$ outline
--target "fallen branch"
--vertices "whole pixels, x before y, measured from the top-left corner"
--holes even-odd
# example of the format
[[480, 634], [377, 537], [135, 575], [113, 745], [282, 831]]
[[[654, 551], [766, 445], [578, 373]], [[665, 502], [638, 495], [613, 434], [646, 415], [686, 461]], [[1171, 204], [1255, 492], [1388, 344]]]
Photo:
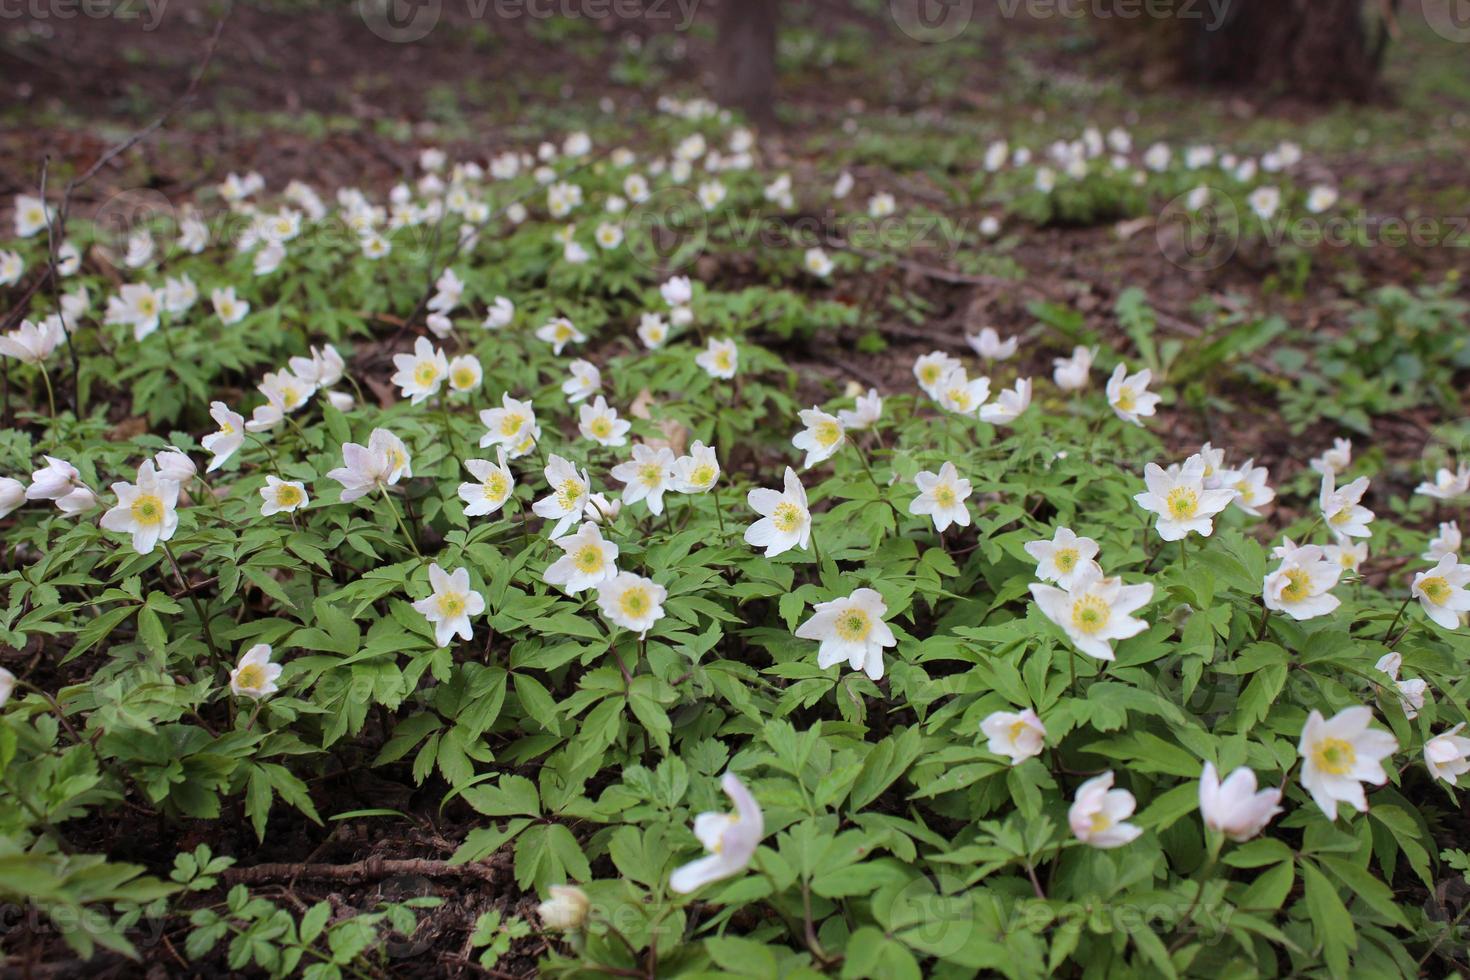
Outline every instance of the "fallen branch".
[[362, 861], [346, 864], [269, 863], [226, 869], [222, 876], [228, 884], [257, 884], [296, 880], [300, 879], [360, 883], [398, 876], [412, 876], [481, 881], [492, 885], [504, 882], [507, 861], [493, 860], [455, 864], [444, 860], [422, 859], [386, 859], [371, 857]]

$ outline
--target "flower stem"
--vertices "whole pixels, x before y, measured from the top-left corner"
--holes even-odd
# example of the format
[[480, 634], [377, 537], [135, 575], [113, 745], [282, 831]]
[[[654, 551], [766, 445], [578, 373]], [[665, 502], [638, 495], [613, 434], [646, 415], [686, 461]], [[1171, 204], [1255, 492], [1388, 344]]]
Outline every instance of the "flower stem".
[[184, 576], [175, 556], [167, 542], [161, 542], [161, 546], [177, 578], [182, 589], [187, 593], [199, 619], [204, 632], [206, 644], [212, 656], [218, 665], [222, 666], [226, 663], [221, 656], [213, 638], [211, 625], [202, 602], [191, 588]]
[[411, 550], [416, 557], [422, 560], [423, 556], [419, 549], [415, 539], [406, 526], [386, 487], [380, 487], [382, 498], [387, 504], [400, 530], [407, 541]]
[[50, 418], [54, 421], [56, 417], [56, 411], [53, 387], [44, 364], [39, 364], [40, 370], [47, 394]]

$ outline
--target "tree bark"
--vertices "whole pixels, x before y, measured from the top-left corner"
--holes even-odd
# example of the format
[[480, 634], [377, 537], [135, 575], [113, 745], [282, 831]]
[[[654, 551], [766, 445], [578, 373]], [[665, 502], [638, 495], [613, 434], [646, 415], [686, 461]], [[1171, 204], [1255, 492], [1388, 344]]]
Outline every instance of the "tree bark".
[[715, 98], [722, 106], [739, 109], [756, 123], [771, 123], [774, 119], [776, 71], [776, 38], [780, 0], [722, 0], [719, 9]]
[[1376, 95], [1384, 35], [1372, 37], [1364, 18], [1362, 0], [1227, 0], [1218, 17], [1179, 18], [1185, 33], [1180, 59], [1187, 78], [1201, 83], [1280, 91], [1284, 95], [1322, 102], [1343, 99], [1363, 101]]

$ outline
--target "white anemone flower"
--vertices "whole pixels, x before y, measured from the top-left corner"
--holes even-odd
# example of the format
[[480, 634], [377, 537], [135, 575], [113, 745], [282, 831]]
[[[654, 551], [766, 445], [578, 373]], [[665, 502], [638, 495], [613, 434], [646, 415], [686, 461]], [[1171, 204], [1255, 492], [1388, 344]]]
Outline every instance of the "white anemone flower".
[[448, 646], [456, 635], [466, 641], [472, 639], [471, 618], [479, 615], [485, 610], [485, 601], [482, 595], [472, 589], [468, 569], [462, 567], [448, 574], [435, 562], [428, 567], [432, 595], [413, 603], [413, 608], [421, 614], [434, 626], [436, 646], [443, 648]]
[[1156, 529], [1164, 541], [1180, 541], [1192, 532], [1208, 538], [1213, 532], [1213, 517], [1229, 506], [1235, 495], [1234, 489], [1206, 490], [1204, 484], [1205, 461], [1197, 454], [1192, 456], [1178, 469], [1165, 469], [1152, 462], [1146, 465], [1144, 476], [1147, 491], [1135, 495], [1134, 500], [1143, 508], [1157, 515]]
[[1018, 765], [1028, 759], [1040, 755], [1045, 746], [1046, 728], [1035, 711], [1028, 708], [1018, 713], [998, 711], [990, 714], [980, 724], [981, 731], [988, 739], [987, 750], [993, 754], [1008, 757], [1013, 765]]
[[1257, 791], [1257, 777], [1248, 767], [1239, 767], [1222, 781], [1212, 762], [1205, 762], [1200, 780], [1199, 799], [1202, 818], [1205, 826], [1237, 842], [1244, 842], [1261, 833], [1273, 818], [1284, 810], [1279, 806], [1283, 791], [1277, 787]]
[[1444, 629], [1453, 630], [1459, 627], [1465, 614], [1470, 611], [1470, 593], [1466, 587], [1470, 582], [1470, 565], [1460, 563], [1455, 555], [1445, 555], [1433, 568], [1416, 574], [1411, 585], [1411, 595], [1419, 601], [1426, 615]]
[[1142, 426], [1142, 418], [1154, 415], [1161, 396], [1147, 390], [1151, 379], [1151, 371], [1146, 368], [1129, 376], [1126, 365], [1119, 364], [1107, 383], [1106, 388], [1107, 399], [1118, 418], [1137, 426]]
[[559, 559], [546, 568], [542, 580], [549, 585], [561, 587], [567, 594], [572, 595], [595, 587], [617, 575], [616, 561], [620, 550], [615, 543], [604, 540], [596, 523], [587, 521], [580, 525], [574, 533], [551, 541], [565, 553]]
[[279, 690], [276, 682], [283, 670], [282, 665], [271, 662], [272, 648], [269, 644], [260, 643], [250, 648], [239, 660], [229, 675], [229, 685], [232, 693], [238, 697], [249, 697], [257, 700], [275, 693]]
[[831, 458], [842, 446], [846, 440], [844, 427], [838, 418], [818, 408], [799, 411], [799, 417], [804, 429], [791, 439], [793, 446], [806, 453], [802, 469], [809, 469], [816, 464]]
[[272, 475], [266, 475], [266, 484], [259, 491], [263, 501], [261, 512], [262, 516], [271, 516], [278, 513], [292, 513], [308, 504], [309, 500], [304, 484], [299, 481], [284, 481]]
[[942, 533], [952, 524], [959, 527], [968, 527], [972, 521], [965, 501], [970, 496], [972, 488], [970, 481], [960, 477], [954, 464], [946, 460], [937, 473], [922, 471], [915, 475], [914, 482], [920, 493], [910, 504], [909, 511], [912, 515], [932, 517], [936, 532]]
[[1086, 565], [1075, 574], [1071, 587], [1064, 589], [1039, 583], [1029, 585], [1032, 596], [1043, 613], [1062, 629], [1079, 652], [1101, 660], [1114, 660], [1113, 642], [1132, 637], [1148, 628], [1148, 623], [1131, 615], [1152, 601], [1154, 589], [1152, 584], [1124, 585], [1119, 577], [1104, 577], [1094, 565]]
[[662, 603], [668, 597], [666, 588], [650, 579], [623, 571], [597, 585], [597, 603], [603, 615], [610, 623], [643, 637], [664, 614]]
[[1037, 563], [1036, 576], [1044, 582], [1053, 582], [1062, 589], [1070, 589], [1079, 574], [1086, 569], [1095, 569], [1100, 576], [1100, 570], [1095, 559], [1101, 549], [1093, 538], [1078, 536], [1070, 527], [1058, 526], [1051, 540], [1037, 540], [1026, 543], [1023, 548]]
[[846, 597], [815, 604], [814, 614], [795, 631], [796, 637], [819, 641], [818, 666], [824, 669], [846, 661], [853, 670], [862, 670], [872, 681], [880, 680], [884, 674], [883, 648], [895, 646], [897, 641], [884, 619], [888, 609], [881, 595], [871, 588], [859, 588]]
[[1339, 541], [1345, 538], [1369, 538], [1372, 533], [1368, 526], [1375, 516], [1372, 511], [1361, 505], [1361, 501], [1369, 486], [1368, 477], [1360, 477], [1340, 489], [1335, 487], [1335, 474], [1330, 470], [1324, 474], [1319, 495], [1319, 504], [1325, 523]]
[[792, 468], [787, 466], [784, 475], [784, 491], [760, 488], [749, 491], [747, 501], [750, 508], [761, 515], [761, 519], [752, 524], [744, 533], [745, 542], [757, 548], [766, 548], [765, 557], [773, 557], [794, 548], [806, 550], [810, 547], [812, 519], [805, 490]]
[[1110, 771], [1086, 781], [1079, 787], [1068, 813], [1069, 824], [1075, 836], [1085, 843], [1103, 850], [1127, 845], [1141, 835], [1142, 829], [1125, 821], [1135, 812], [1136, 800], [1128, 790], [1114, 788], [1114, 774]]
[[140, 554], [150, 554], [158, 543], [170, 540], [177, 529], [178, 519], [176, 508], [179, 486], [177, 482], [159, 477], [152, 460], [145, 460], [140, 466], [135, 484], [120, 482], [112, 484], [112, 490], [119, 502], [102, 516], [101, 525], [104, 529], [131, 534], [134, 550]]
[[617, 447], [627, 444], [627, 434], [631, 428], [631, 422], [620, 418], [616, 409], [609, 406], [603, 396], [599, 395], [593, 403], [581, 405], [579, 409], [579, 430], [583, 437], [606, 447]]
[[513, 475], [506, 465], [506, 448], [502, 445], [497, 448], [497, 461], [493, 463], [484, 459], [465, 460], [465, 467], [478, 482], [462, 482], [458, 488], [458, 496], [465, 504], [464, 513], [466, 517], [486, 516], [501, 509], [513, 493], [515, 483]]
[[672, 487], [676, 457], [668, 447], [653, 447], [639, 442], [632, 447], [632, 458], [612, 468], [609, 474], [615, 479], [626, 484], [620, 498], [626, 506], [642, 499], [654, 516], [662, 514], [664, 507], [663, 494]]
[[551, 493], [533, 503], [532, 511], [547, 521], [557, 521], [550, 533], [552, 539], [560, 537], [574, 524], [581, 521], [591, 484], [584, 468], [580, 473], [571, 462], [557, 454], [551, 454], [543, 473], [551, 489]]
[[1282, 560], [1282, 564], [1263, 579], [1263, 602], [1268, 609], [1284, 612], [1296, 620], [1303, 621], [1330, 614], [1340, 606], [1340, 600], [1329, 592], [1337, 584], [1343, 571], [1341, 562], [1330, 559], [1320, 546], [1306, 545], [1292, 550]]
[[721, 787], [735, 806], [735, 814], [706, 812], [696, 815], [693, 832], [709, 853], [704, 857], [679, 867], [671, 874], [669, 884], [672, 891], [681, 894], [689, 894], [704, 886], [740, 873], [748, 866], [764, 835], [764, 819], [760, 806], [741, 780], [728, 771], [721, 780]]
[[390, 379], [415, 406], [437, 393], [450, 370], [444, 351], [435, 347], [427, 338], [420, 337], [416, 340], [413, 354], [402, 353], [393, 355], [393, 362], [398, 371]]
[[1335, 820], [1339, 802], [1347, 802], [1360, 812], [1367, 812], [1368, 806], [1362, 784], [1383, 785], [1389, 780], [1381, 762], [1398, 750], [1397, 740], [1391, 733], [1370, 728], [1373, 718], [1371, 708], [1353, 705], [1340, 711], [1330, 719], [1325, 719], [1316, 709], [1310, 712], [1299, 741], [1299, 753], [1303, 759], [1300, 781], [1329, 820]]
[[738, 368], [738, 349], [734, 341], [727, 339], [711, 338], [706, 349], [695, 357], [696, 364], [712, 377], [723, 379], [733, 378]]

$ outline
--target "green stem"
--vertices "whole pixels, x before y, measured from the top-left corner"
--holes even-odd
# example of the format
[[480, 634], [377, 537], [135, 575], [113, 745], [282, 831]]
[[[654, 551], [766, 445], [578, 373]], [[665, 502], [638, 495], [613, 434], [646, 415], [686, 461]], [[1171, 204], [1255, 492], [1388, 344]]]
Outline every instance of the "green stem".
[[396, 506], [392, 501], [386, 486], [380, 486], [382, 498], [387, 504], [398, 526], [414, 555], [422, 561], [423, 556], [419, 549], [415, 539], [406, 526]]

